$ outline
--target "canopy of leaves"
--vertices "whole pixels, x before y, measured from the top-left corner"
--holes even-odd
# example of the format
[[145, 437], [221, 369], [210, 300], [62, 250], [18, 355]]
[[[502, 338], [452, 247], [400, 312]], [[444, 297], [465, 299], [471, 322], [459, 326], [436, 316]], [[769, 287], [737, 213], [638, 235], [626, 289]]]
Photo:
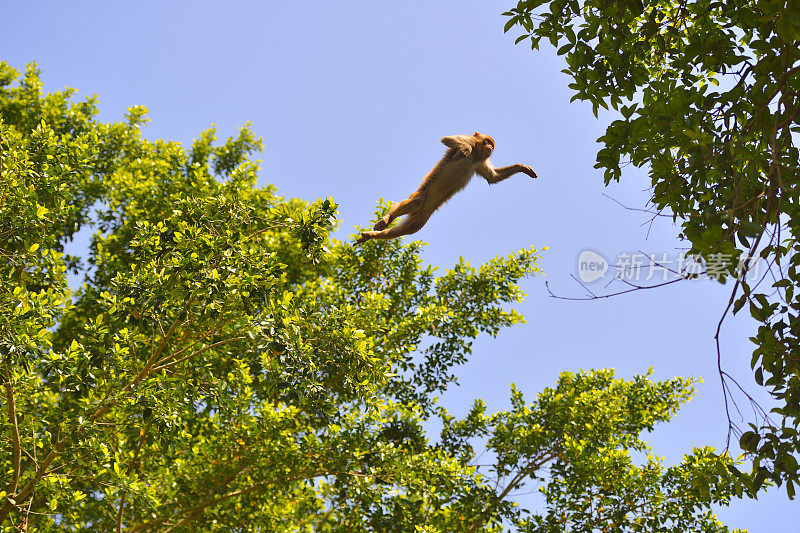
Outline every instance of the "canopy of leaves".
[[[545, 38], [565, 57], [575, 99], [591, 101], [596, 115], [598, 108], [619, 110], [623, 119], [613, 121], [599, 140], [603, 145], [597, 155], [597, 167], [605, 169], [605, 182], [620, 179], [623, 160], [650, 171], [653, 205], [681, 222], [681, 237], [692, 243], [690, 252], [723, 267], [726, 275], [736, 278], [724, 316], [746, 306], [758, 324], [752, 361], [756, 381], [767, 388], [778, 404], [773, 417], [758, 421], [744, 434], [732, 423], [732, 429], [740, 434], [742, 448], [752, 454], [756, 488], [768, 477], [780, 484], [784, 482], [791, 498], [800, 479], [798, 460], [800, 456], [800, 253], [800, 204], [798, 134], [800, 130], [800, 3], [794, 0], [722, 1], [627, 0], [623, 1], [531, 0], [519, 2], [507, 15], [506, 31], [517, 25], [524, 31], [517, 42], [529, 39], [534, 49]], [[771, 269], [756, 283], [749, 283], [744, 275], [761, 256]], [[720, 367], [727, 402], [731, 386], [729, 378]]]
[[[515, 389], [510, 410], [487, 415], [480, 400], [463, 421], [449, 415], [434, 398], [455, 380], [454, 367], [466, 361], [474, 338], [523, 320], [507, 306], [522, 298], [518, 280], [538, 272], [536, 250], [525, 250], [474, 268], [462, 262], [438, 276], [420, 264], [418, 243], [376, 242], [358, 249], [330, 238], [336, 206], [331, 199], [309, 202], [279, 198], [271, 187], [256, 188], [257, 163], [249, 157], [261, 144], [248, 128], [217, 146], [213, 129], [205, 132], [188, 149], [175, 142], [144, 140], [145, 108], [130, 108], [126, 123], [99, 124], [93, 99], [74, 103], [71, 91], [42, 95], [38, 73], [32, 65], [24, 76], [0, 62], [0, 347], [3, 397], [0, 418], [0, 531], [31, 527], [39, 531], [499, 531], [505, 522], [525, 531], [581, 531], [726, 530], [707, 509], [741, 495], [746, 487], [731, 473], [732, 459], [699, 448], [677, 466], [666, 467], [652, 454], [639, 466], [630, 454], [648, 451], [639, 434], [670, 418], [692, 392], [691, 381], [616, 380], [610, 370], [566, 375], [529, 405]], [[63, 253], [65, 242], [87, 224], [94, 228], [88, 265]], [[512, 502], [513, 492], [529, 483], [541, 485], [544, 509], [525, 511]], [[86, 274], [82, 289], [73, 292], [65, 280], [68, 269]], [[439, 438], [431, 441], [422, 426], [433, 419], [444, 426]], [[479, 467], [474, 449], [481, 444], [489, 463]]]

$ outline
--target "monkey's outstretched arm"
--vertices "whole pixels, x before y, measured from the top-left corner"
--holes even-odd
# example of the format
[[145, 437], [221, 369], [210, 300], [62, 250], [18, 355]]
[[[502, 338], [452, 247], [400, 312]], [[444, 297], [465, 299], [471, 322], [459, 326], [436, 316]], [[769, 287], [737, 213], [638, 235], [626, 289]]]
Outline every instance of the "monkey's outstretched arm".
[[441, 142], [449, 148], [456, 149], [465, 157], [469, 157], [473, 148], [475, 139], [471, 136], [457, 135], [442, 138]]
[[504, 167], [496, 168], [495, 169], [488, 159], [476, 168], [476, 173], [485, 178], [489, 184], [494, 184], [506, 179], [517, 173], [524, 173], [533, 178], [537, 177], [536, 173], [527, 165], [521, 164], [517, 164]]

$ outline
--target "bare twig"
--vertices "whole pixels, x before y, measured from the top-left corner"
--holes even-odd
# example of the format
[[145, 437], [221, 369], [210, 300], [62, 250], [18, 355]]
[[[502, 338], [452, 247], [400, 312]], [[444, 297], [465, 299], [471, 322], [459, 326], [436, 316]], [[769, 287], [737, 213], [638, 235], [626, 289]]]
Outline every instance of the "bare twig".
[[663, 209], [655, 211], [647, 208], [637, 208], [626, 205], [621, 202], [615, 198], [605, 193], [601, 194], [626, 210], [640, 212], [647, 214], [654, 215], [654, 217], [672, 218], [672, 215], [667, 214], [663, 213]]
[[613, 293], [596, 295], [589, 290], [585, 285], [572, 274], [571, 277], [589, 292], [591, 296], [585, 297], [568, 297], [556, 295], [550, 288], [548, 282], [544, 282], [550, 296], [557, 299], [573, 301], [588, 301], [609, 298], [637, 291], [660, 288], [675, 283], [686, 280], [688, 278], [683, 277], [654, 285], [644, 286], [636, 285], [626, 281], [622, 280], [629, 285], [631, 285], [631, 288]]

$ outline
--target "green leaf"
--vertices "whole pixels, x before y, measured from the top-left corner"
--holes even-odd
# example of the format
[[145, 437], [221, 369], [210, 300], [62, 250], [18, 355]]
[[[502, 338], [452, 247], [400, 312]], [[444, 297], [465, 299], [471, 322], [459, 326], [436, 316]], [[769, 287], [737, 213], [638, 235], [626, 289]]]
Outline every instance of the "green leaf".
[[794, 25], [787, 14], [783, 14], [777, 18], [775, 25], [775, 29], [779, 37], [787, 44], [797, 44], [796, 42], [800, 36], [800, 29]]
[[758, 444], [760, 440], [760, 436], [756, 433], [752, 431], [744, 432], [740, 438], [740, 446], [743, 450], [748, 452], [752, 452], [756, 451]]

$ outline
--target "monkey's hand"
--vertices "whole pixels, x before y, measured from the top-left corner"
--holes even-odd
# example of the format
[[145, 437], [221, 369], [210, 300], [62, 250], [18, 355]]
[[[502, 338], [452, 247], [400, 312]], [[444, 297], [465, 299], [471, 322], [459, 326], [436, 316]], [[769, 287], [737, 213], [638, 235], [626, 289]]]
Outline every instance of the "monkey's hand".
[[521, 164], [520, 167], [520, 171], [528, 175], [532, 178], [536, 178], [538, 177], [531, 167], [527, 165]]

